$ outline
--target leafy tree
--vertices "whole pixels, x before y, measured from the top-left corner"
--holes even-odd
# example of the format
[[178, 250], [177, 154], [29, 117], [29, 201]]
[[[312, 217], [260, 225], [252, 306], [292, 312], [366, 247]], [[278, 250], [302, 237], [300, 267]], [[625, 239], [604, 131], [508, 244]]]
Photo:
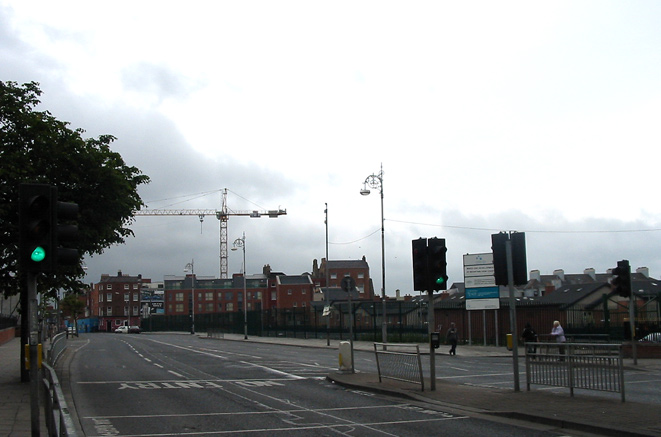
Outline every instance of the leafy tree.
[[[58, 189], [58, 200], [78, 203], [79, 207], [79, 238], [76, 245], [81, 256], [98, 254], [111, 245], [124, 243], [125, 238], [134, 235], [128, 227], [134, 220], [133, 215], [144, 204], [137, 192], [137, 187], [150, 181], [137, 167], [127, 166], [120, 155], [109, 148], [115, 138], [110, 135], [84, 139], [82, 129], [71, 130], [68, 122], [59, 121], [48, 112], [36, 110], [41, 92], [38, 83], [32, 82], [21, 85], [0, 81], [0, 293], [7, 296], [17, 294], [24, 284], [18, 269], [18, 185], [23, 182], [54, 184]], [[82, 266], [60, 267], [53, 275], [39, 275], [40, 291], [47, 290], [46, 296], [53, 297], [56, 289], [79, 290], [83, 285], [80, 280], [84, 274]]]
[[85, 303], [80, 299], [79, 294], [75, 293], [68, 293], [60, 302], [60, 307], [65, 317], [69, 317], [74, 325], [79, 316], [84, 313]]

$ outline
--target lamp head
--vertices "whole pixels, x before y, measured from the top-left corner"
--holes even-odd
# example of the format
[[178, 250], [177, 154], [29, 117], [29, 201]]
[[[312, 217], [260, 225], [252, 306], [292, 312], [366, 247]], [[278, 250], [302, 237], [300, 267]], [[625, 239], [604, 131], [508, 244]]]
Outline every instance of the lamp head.
[[364, 188], [360, 190], [360, 194], [364, 196], [369, 195], [371, 191], [365, 187], [366, 188]]

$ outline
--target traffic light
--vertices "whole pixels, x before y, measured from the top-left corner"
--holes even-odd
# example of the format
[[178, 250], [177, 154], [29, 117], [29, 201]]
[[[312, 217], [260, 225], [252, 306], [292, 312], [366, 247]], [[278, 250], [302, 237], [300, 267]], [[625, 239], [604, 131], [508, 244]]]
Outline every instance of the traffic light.
[[513, 286], [525, 285], [527, 282], [527, 265], [526, 254], [525, 233], [521, 232], [513, 232], [509, 233], [503, 232], [496, 234], [492, 234], [492, 246], [495, 281], [496, 285], [508, 286], [508, 278], [506, 246], [508, 240], [511, 240], [513, 279]]
[[506, 252], [506, 243], [509, 237], [508, 233], [502, 232], [491, 235], [492, 239], [492, 246], [494, 270], [495, 281], [496, 285], [508, 285], [507, 259]]
[[632, 290], [631, 285], [631, 272], [630, 265], [628, 260], [618, 261], [616, 268], [612, 269], [613, 278], [611, 280], [611, 285], [614, 291], [622, 297], [629, 298], [631, 295]]
[[428, 287], [428, 274], [427, 251], [427, 239], [420, 238], [416, 240], [412, 240], [413, 271], [414, 279], [414, 291], [427, 291]]
[[53, 242], [55, 231], [55, 211], [53, 187], [43, 184], [20, 184], [19, 189], [19, 267], [26, 272], [36, 273], [43, 272], [49, 272], [53, 269], [55, 257]]
[[513, 273], [514, 285], [518, 286], [527, 284], [527, 260], [526, 253], [525, 232], [511, 232], [510, 237], [512, 244], [512, 251]]
[[429, 283], [429, 287], [428, 291], [446, 290], [448, 278], [446, 270], [447, 270], [446, 254], [447, 250], [445, 243], [445, 239], [433, 238], [428, 239], [428, 246], [427, 251], [428, 255]]
[[[52, 247], [56, 248], [56, 261], [58, 265], [75, 265], [79, 263], [79, 254], [77, 248], [68, 247], [78, 239], [78, 228], [77, 224], [78, 214], [78, 204], [69, 202], [63, 202], [57, 201], [55, 219], [56, 226], [53, 235]], [[57, 199], [57, 189], [54, 187], [55, 195], [55, 199]]]

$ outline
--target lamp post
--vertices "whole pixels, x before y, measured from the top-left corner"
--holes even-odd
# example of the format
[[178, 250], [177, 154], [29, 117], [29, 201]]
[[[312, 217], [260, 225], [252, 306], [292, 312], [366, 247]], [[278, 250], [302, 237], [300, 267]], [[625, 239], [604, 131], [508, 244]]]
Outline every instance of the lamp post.
[[329, 204], [325, 203], [325, 218], [326, 240], [326, 263], [325, 272], [326, 280], [325, 305], [329, 310], [326, 321], [327, 346], [330, 346], [330, 320], [331, 316], [330, 311], [330, 301], [329, 292], [330, 288], [329, 269], [329, 259], [328, 220], [328, 205]]
[[387, 331], [386, 308], [385, 280], [386, 276], [385, 269], [385, 249], [384, 226], [384, 204], [383, 181], [383, 167], [381, 163], [381, 168], [379, 174], [371, 174], [365, 179], [363, 188], [360, 192], [360, 194], [365, 196], [370, 194], [368, 187], [380, 190], [381, 206], [381, 238], [382, 272], [382, 286], [381, 290], [382, 294], [382, 304], [383, 308], [382, 325], [382, 341], [387, 344]]
[[194, 260], [190, 261], [192, 262], [186, 264], [184, 272], [191, 272], [192, 277], [191, 304], [191, 334], [195, 334], [195, 283], [194, 264]]
[[248, 334], [247, 311], [247, 301], [246, 278], [246, 271], [245, 238], [245, 231], [242, 237], [236, 239], [233, 243], [233, 251], [240, 247], [243, 251], [243, 292], [244, 314], [244, 339], [248, 339]]

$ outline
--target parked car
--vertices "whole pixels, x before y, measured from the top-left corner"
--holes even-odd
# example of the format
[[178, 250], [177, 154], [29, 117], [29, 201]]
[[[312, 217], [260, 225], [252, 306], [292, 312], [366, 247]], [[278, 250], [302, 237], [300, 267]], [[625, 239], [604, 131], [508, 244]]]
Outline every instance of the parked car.
[[655, 343], [661, 343], [661, 332], [657, 332], [655, 333], [651, 333], [639, 340], [640, 342]]
[[119, 326], [121, 327], [116, 328], [114, 332], [117, 333], [128, 333], [129, 331], [128, 326]]
[[134, 333], [138, 334], [141, 333], [141, 328], [138, 326], [129, 326], [128, 329], [128, 333]]

